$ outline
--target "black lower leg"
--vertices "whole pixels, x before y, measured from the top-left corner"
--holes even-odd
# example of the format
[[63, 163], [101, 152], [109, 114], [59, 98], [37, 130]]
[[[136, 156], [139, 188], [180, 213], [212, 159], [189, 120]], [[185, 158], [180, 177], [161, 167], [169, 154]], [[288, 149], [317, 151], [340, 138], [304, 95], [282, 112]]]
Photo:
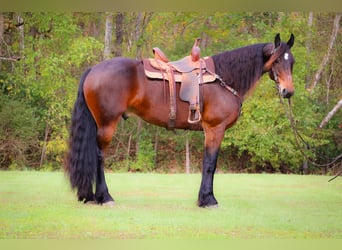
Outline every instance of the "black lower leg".
[[114, 201], [110, 194], [109, 194], [107, 185], [105, 179], [103, 163], [103, 158], [102, 153], [99, 149], [98, 154], [98, 168], [96, 180], [96, 190], [95, 195], [96, 201], [100, 204], [101, 204]]
[[219, 150], [216, 150], [212, 153], [209, 152], [209, 150], [205, 149], [204, 154], [203, 164], [202, 171], [202, 180], [199, 193], [198, 200], [198, 206], [201, 207], [205, 207], [216, 206], [218, 203], [214, 195], [213, 190], [213, 184], [214, 176], [216, 168], [216, 164]]
[[82, 193], [79, 190], [77, 196], [79, 201], [83, 201], [85, 203], [93, 201], [95, 201], [95, 196], [93, 192], [92, 185], [89, 185], [88, 189], [87, 191]]

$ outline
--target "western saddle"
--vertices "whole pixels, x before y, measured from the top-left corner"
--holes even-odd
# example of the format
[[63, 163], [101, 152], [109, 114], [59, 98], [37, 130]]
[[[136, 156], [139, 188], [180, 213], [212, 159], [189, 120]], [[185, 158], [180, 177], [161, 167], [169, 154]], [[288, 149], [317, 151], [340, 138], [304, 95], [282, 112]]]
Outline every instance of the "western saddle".
[[171, 62], [163, 52], [157, 47], [153, 48], [154, 58], [143, 59], [143, 61], [146, 77], [153, 79], [158, 79], [167, 80], [169, 85], [170, 110], [169, 119], [169, 129], [173, 129], [175, 124], [176, 116], [176, 83], [180, 83], [179, 98], [183, 101], [189, 102], [189, 111], [188, 122], [191, 124], [195, 124], [201, 121], [201, 104], [199, 88], [200, 84], [207, 83], [215, 81], [216, 77], [214, 64], [212, 58], [210, 57], [201, 58], [199, 45], [200, 39], [197, 37], [189, 55], [179, 60]]

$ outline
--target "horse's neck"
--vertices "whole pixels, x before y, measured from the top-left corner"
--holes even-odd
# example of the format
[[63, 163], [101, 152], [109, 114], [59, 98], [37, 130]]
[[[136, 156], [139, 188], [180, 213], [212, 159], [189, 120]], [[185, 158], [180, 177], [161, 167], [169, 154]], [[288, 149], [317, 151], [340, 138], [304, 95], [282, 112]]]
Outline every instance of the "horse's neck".
[[262, 54], [262, 43], [257, 45], [245, 47], [231, 51], [224, 52], [220, 54], [213, 56], [216, 72], [226, 83], [228, 85], [235, 89], [239, 93], [240, 97], [245, 95], [253, 90], [257, 84], [263, 73], [263, 66], [264, 64]]

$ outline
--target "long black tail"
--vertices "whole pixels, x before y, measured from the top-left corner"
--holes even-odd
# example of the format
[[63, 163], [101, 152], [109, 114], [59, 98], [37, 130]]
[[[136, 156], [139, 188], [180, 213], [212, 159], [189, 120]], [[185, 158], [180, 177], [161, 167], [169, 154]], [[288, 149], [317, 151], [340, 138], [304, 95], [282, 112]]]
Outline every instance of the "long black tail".
[[81, 78], [79, 86], [77, 99], [74, 105], [69, 141], [69, 147], [66, 159], [65, 169], [70, 180], [71, 186], [73, 189], [77, 190], [77, 194], [79, 201], [85, 201], [94, 200], [93, 187], [96, 177], [98, 165], [98, 154], [99, 150], [97, 145], [97, 141], [96, 137], [97, 133], [97, 129], [95, 121], [86, 104], [83, 92], [83, 88], [84, 82], [90, 70], [90, 69], [84, 72]]

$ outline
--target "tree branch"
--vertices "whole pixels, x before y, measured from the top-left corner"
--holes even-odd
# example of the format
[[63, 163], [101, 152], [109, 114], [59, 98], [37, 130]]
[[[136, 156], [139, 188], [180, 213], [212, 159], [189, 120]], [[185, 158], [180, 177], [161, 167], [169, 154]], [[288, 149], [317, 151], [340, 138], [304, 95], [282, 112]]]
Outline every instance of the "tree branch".
[[22, 58], [20, 57], [18, 57], [8, 58], [0, 56], [0, 60], [13, 61], [18, 61]]
[[339, 109], [342, 107], [342, 97], [330, 112], [329, 112], [325, 118], [324, 118], [319, 126], [319, 128], [323, 128], [330, 120], [338, 110]]

